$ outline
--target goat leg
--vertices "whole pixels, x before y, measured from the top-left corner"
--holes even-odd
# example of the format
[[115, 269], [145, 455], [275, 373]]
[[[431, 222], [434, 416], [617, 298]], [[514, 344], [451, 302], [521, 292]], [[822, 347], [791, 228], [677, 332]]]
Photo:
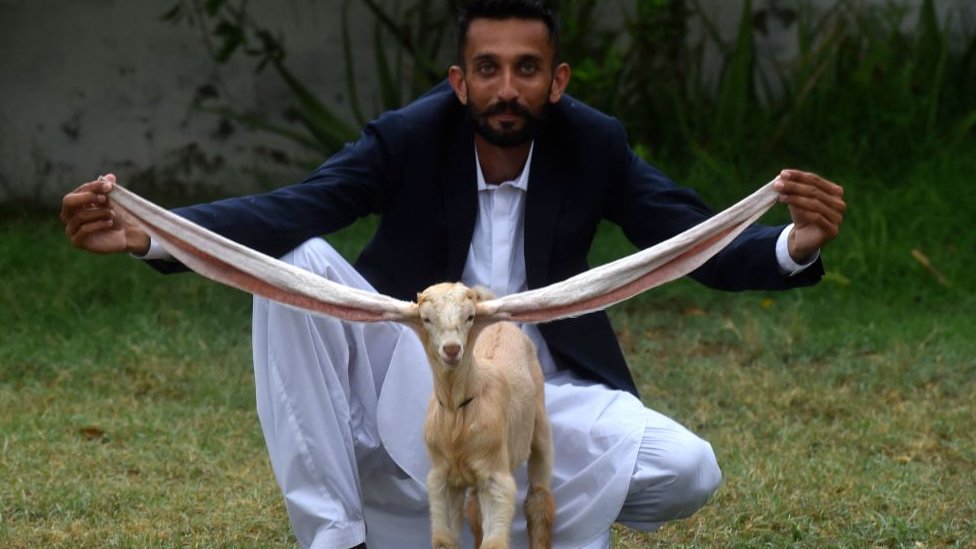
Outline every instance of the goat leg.
[[555, 500], [548, 487], [536, 486], [531, 486], [524, 502], [524, 511], [526, 518], [530, 549], [552, 549], [552, 532], [555, 509]]
[[482, 525], [484, 532], [484, 539], [480, 549], [508, 549], [510, 545], [511, 524], [514, 516], [517, 492], [514, 478], [510, 472], [504, 469], [500, 471], [489, 472], [486, 478], [479, 480], [477, 492], [482, 516]]
[[552, 533], [555, 510], [555, 502], [550, 489], [553, 464], [553, 445], [550, 422], [546, 413], [542, 379], [537, 379], [538, 385], [535, 416], [528, 464], [528, 480], [529, 488], [523, 507], [527, 522], [528, 535], [531, 549], [549, 549], [552, 545]]
[[462, 524], [462, 512], [464, 493], [464, 488], [448, 486], [445, 468], [433, 466], [429, 472], [427, 482], [431, 524], [432, 545], [433, 549], [460, 549], [460, 535]]

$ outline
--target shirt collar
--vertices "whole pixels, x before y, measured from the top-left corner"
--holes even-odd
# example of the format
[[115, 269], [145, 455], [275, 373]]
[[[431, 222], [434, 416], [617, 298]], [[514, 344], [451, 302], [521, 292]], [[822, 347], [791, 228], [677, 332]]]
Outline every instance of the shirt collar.
[[[523, 191], [527, 192], [528, 179], [534, 148], [534, 141], [530, 144], [530, 149], [523, 169], [517, 178], [513, 180], [503, 182], [497, 186], [508, 184]], [[489, 188], [484, 178], [477, 152], [477, 148], [475, 148], [478, 192], [483, 191], [490, 189]]]

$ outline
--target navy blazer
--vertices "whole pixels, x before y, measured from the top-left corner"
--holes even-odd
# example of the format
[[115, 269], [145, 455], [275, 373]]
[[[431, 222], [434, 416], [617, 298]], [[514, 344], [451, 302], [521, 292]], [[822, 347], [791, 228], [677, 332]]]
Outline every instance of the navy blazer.
[[[356, 268], [378, 291], [407, 301], [432, 283], [460, 280], [474, 228], [477, 209], [477, 191], [473, 125], [449, 86], [444, 82], [407, 107], [387, 113], [367, 125], [358, 140], [345, 146], [301, 183], [260, 194], [174, 210], [179, 214], [244, 245], [278, 257], [310, 238], [333, 232], [368, 214], [380, 214], [379, 226], [355, 263]], [[651, 246], [701, 222], [713, 213], [694, 192], [676, 185], [632, 152], [621, 123], [566, 95], [553, 108], [535, 143], [525, 207], [525, 260], [528, 287], [537, 288], [588, 270], [587, 256], [599, 222], [604, 218], [618, 225], [638, 248]], [[638, 394], [606, 313], [598, 312], [579, 317], [540, 325], [540, 330], [558, 364], [585, 378]], [[754, 225], [690, 276], [707, 286], [727, 290], [791, 288], [816, 283], [824, 273], [820, 262], [792, 278], [779, 273], [773, 247], [782, 228]], [[153, 262], [161, 271], [183, 270], [181, 265]]]

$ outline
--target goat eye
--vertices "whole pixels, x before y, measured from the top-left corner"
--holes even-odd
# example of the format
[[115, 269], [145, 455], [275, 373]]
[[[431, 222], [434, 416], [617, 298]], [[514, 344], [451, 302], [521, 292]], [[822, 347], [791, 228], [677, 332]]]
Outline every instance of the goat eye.
[[422, 317], [422, 322], [426, 324], [430, 324], [430, 318], [426, 317]]
[[467, 317], [467, 322], [473, 322], [474, 318], [474, 315], [472, 314]]

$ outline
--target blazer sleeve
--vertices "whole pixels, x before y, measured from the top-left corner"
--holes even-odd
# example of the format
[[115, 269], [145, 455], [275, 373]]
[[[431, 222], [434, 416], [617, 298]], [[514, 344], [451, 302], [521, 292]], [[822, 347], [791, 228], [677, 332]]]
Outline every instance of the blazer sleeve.
[[[389, 199], [388, 168], [391, 164], [389, 147], [375, 123], [365, 127], [359, 139], [347, 145], [318, 168], [302, 182], [260, 194], [226, 199], [210, 203], [174, 209], [175, 213], [230, 239], [274, 257], [279, 257], [310, 238], [334, 232], [369, 214], [381, 213]], [[164, 273], [186, 271], [185, 265], [170, 261], [147, 261], [151, 266]]]
[[[618, 122], [614, 121], [616, 126], [610, 139], [619, 169], [613, 178], [605, 217], [620, 226], [629, 240], [636, 246], [642, 249], [663, 241], [711, 217], [714, 213], [693, 190], [676, 185], [661, 172], [638, 157], [628, 145], [625, 132]], [[768, 226], [754, 223], [725, 248], [689, 276], [710, 288], [733, 291], [744, 290], [776, 290], [816, 284], [824, 274], [821, 260], [794, 276], [783, 274], [780, 270], [775, 252], [776, 239], [786, 226]]]

